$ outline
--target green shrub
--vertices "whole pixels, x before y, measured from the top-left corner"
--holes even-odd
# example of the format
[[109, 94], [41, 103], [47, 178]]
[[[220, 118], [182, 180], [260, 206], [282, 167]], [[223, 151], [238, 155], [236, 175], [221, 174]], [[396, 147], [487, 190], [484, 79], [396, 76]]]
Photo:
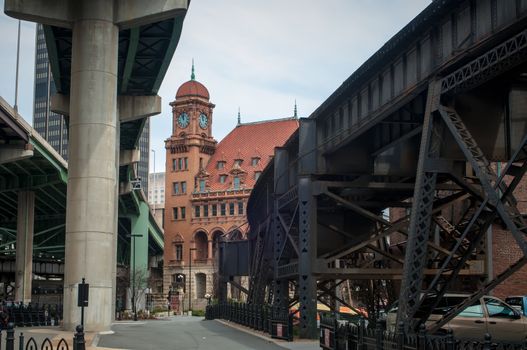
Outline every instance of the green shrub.
[[205, 315], [205, 311], [203, 310], [192, 310], [192, 316], [204, 317]]

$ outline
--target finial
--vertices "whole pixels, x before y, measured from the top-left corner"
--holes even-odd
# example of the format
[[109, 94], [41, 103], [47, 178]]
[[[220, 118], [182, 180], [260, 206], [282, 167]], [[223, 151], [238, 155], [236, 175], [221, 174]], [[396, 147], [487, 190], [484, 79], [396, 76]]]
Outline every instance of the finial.
[[241, 120], [240, 107], [238, 109], [238, 117], [237, 122], [239, 126], [241, 124]]
[[194, 63], [194, 59], [192, 59], [192, 67], [191, 76], [191, 80], [195, 80], [195, 74]]
[[298, 118], [297, 107], [297, 103], [295, 98], [294, 109], [294, 118]]

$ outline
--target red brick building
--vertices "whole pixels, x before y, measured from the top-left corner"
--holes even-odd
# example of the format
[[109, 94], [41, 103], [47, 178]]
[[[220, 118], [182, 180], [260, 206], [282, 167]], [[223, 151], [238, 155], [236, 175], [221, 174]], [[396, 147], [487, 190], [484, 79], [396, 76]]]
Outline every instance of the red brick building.
[[238, 125], [218, 144], [212, 135], [213, 110], [215, 105], [210, 102], [210, 95], [205, 86], [194, 79], [193, 73], [191, 79], [178, 89], [175, 101], [171, 102], [173, 117], [172, 135], [165, 141], [166, 155], [165, 190], [165, 239], [163, 287], [166, 294], [170, 291], [172, 307], [178, 311], [188, 310], [188, 299], [191, 291], [192, 309], [204, 308], [206, 294], [214, 296], [217, 243], [219, 239], [244, 239], [246, 232], [246, 204], [253, 186], [274, 152], [274, 148], [283, 144], [298, 127], [298, 121], [296, 117], [242, 124], [238, 115]]

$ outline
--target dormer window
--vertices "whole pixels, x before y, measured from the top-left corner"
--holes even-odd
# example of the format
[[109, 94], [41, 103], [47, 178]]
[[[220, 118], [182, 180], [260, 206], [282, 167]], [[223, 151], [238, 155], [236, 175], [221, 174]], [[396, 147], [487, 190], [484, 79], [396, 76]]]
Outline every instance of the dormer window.
[[234, 164], [236, 166], [241, 166], [243, 162], [243, 160], [241, 159], [235, 159]]
[[258, 180], [261, 174], [261, 171], [256, 171], [254, 174], [254, 179], [257, 180]]
[[225, 183], [227, 178], [227, 175], [220, 175], [219, 181], [221, 182], [219, 183]]
[[259, 164], [260, 158], [258, 157], [253, 157], [251, 160], [251, 166], [257, 166]]
[[206, 185], [206, 181], [202, 179], [202, 180], [199, 181], [199, 191], [203, 193], [204, 191], [205, 193]]
[[226, 162], [224, 161], [218, 161], [217, 163], [217, 167], [216, 165], [217, 169], [219, 169], [220, 170], [225, 168], [225, 166]]
[[234, 176], [233, 182], [233, 186], [235, 190], [239, 189], [240, 187], [240, 179], [237, 175], [235, 178]]

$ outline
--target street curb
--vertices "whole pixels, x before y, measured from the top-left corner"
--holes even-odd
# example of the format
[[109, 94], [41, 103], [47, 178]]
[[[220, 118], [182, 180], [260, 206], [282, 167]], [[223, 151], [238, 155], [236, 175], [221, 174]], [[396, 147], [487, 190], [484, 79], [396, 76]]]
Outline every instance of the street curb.
[[278, 342], [286, 342], [284, 341], [275, 339], [267, 336], [263, 334], [256, 333], [253, 331], [244, 327], [231, 322], [218, 319], [214, 319], [214, 321], [218, 322], [224, 325], [229, 327], [243, 332], [246, 333], [275, 344], [283, 348], [283, 349], [287, 349], [279, 344]]

